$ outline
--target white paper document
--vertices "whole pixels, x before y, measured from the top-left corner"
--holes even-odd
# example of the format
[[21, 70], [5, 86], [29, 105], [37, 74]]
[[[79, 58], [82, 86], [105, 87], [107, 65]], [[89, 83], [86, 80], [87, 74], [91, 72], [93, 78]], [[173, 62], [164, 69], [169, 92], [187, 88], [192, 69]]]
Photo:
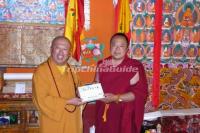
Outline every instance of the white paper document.
[[82, 99], [83, 102], [87, 102], [94, 101], [99, 99], [104, 98], [104, 93], [102, 87], [100, 83], [96, 83], [98, 84], [85, 85], [85, 86], [78, 87], [78, 91], [81, 99]]
[[25, 90], [26, 86], [24, 82], [17, 82], [15, 85], [15, 93], [25, 93]]

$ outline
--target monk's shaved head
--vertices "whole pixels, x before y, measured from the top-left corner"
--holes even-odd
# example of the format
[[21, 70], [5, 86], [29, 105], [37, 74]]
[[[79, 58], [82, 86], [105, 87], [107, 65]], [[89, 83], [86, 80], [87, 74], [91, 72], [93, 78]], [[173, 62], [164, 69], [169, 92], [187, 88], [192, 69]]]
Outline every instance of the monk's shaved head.
[[55, 37], [52, 41], [51, 46], [51, 48], [55, 45], [58, 40], [63, 40], [67, 41], [71, 46], [71, 43], [69, 39], [67, 37], [63, 36], [59, 36]]

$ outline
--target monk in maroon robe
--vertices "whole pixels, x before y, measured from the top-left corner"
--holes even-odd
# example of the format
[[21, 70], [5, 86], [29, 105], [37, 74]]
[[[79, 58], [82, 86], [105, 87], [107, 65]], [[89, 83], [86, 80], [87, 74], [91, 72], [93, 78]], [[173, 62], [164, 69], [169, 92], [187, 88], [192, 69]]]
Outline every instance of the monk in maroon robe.
[[111, 52], [111, 56], [103, 60], [98, 62], [98, 65], [96, 75], [96, 81], [100, 82], [103, 88], [105, 94], [105, 98], [96, 102], [96, 124], [95, 122], [96, 129], [96, 133], [140, 133], [141, 126], [143, 121], [144, 111], [144, 107], [146, 100], [148, 92], [148, 87], [144, 69], [143, 65], [139, 61], [132, 59], [128, 58], [126, 55], [128, 47], [128, 39], [124, 34], [120, 33], [115, 33], [112, 37], [110, 41], [111, 46], [110, 50]]

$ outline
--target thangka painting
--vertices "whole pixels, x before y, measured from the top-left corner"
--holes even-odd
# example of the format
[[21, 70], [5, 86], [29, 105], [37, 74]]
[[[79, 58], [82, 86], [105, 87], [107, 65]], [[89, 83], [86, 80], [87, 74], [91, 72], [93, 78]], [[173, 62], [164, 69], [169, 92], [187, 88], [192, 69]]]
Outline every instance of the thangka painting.
[[[160, 101], [159, 110], [177, 109], [188, 108], [193, 108], [200, 107], [200, 29], [200, 0], [163, 0], [162, 38], [161, 59], [160, 97]], [[131, 37], [131, 44], [129, 54], [131, 57], [139, 60], [143, 62], [146, 68], [150, 94], [149, 99], [146, 105], [146, 112], [154, 111], [151, 102], [152, 77], [153, 73], [152, 66], [153, 58], [154, 38], [155, 28], [154, 30], [155, 14], [155, 0], [134, 0], [131, 5], [132, 15], [131, 30], [132, 28]]]
[[55, 24], [64, 24], [64, 19], [65, 21], [64, 14], [64, 0], [0, 0], [0, 22], [17, 22], [32, 23], [36, 23]]

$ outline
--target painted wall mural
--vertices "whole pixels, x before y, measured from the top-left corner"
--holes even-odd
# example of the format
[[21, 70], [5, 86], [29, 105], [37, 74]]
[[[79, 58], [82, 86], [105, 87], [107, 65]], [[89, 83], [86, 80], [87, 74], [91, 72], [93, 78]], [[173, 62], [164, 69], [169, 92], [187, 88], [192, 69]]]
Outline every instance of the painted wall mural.
[[64, 5], [63, 0], [0, 0], [0, 22], [16, 22], [35, 23], [55, 24], [64, 24], [65, 19], [64, 14]]
[[[199, 57], [200, 58], [199, 52], [200, 38], [200, 33], [199, 29], [200, 25], [200, 2], [196, 0], [190, 1], [192, 0], [180, 0], [176, 1], [170, 0], [164, 0], [163, 9], [162, 32], [162, 58], [161, 62], [165, 64], [166, 63], [176, 62], [177, 63], [200, 63]], [[155, 6], [155, 0], [136, 0], [131, 4], [133, 20], [131, 24], [132, 30], [131, 38], [132, 42], [130, 54], [133, 58], [139, 59], [143, 61], [152, 62], [153, 51], [154, 31], [155, 9], [154, 4]]]
[[[162, 32], [162, 40], [161, 63], [161, 67], [160, 90], [161, 88], [159, 110], [179, 109], [184, 108], [191, 108], [200, 107], [200, 51], [200, 1], [196, 0], [163, 0], [163, 9]], [[138, 59], [142, 61], [146, 67], [148, 80], [149, 84], [150, 94], [151, 95], [152, 77], [153, 72], [152, 67], [153, 58], [154, 36], [155, 6], [155, 0], [134, 0], [131, 5], [132, 14], [133, 18], [131, 25], [132, 29], [131, 36], [131, 44], [129, 54], [132, 58]], [[155, 111], [151, 103], [151, 97], [150, 96], [146, 105], [146, 112]]]

